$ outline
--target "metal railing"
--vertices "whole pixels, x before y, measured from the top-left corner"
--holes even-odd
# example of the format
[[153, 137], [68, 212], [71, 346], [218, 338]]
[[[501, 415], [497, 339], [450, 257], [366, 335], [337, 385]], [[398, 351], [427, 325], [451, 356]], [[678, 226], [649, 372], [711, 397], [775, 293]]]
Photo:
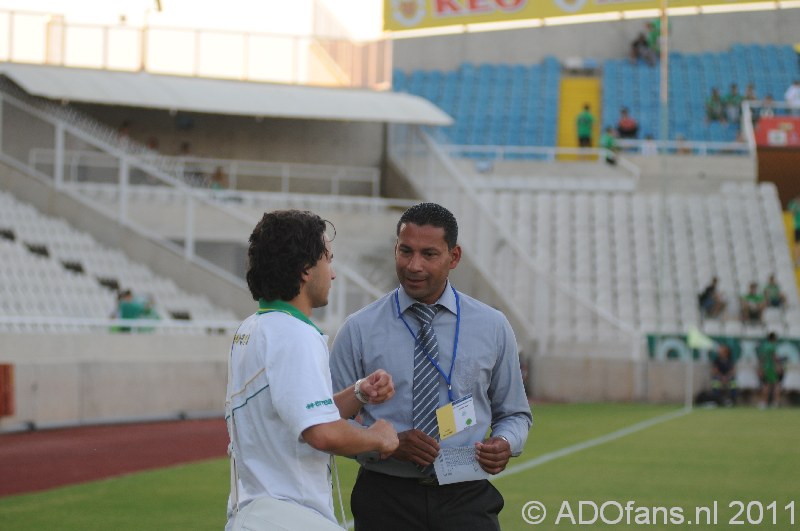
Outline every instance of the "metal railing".
[[[317, 193], [337, 195], [357, 194], [378, 197], [380, 192], [380, 171], [376, 168], [297, 163], [276, 162], [179, 156], [173, 157], [161, 155], [156, 152], [143, 152], [140, 156], [149, 161], [158, 159], [160, 166], [171, 175], [194, 187], [210, 187], [234, 190], [270, 191], [285, 193]], [[113, 178], [118, 165], [118, 158], [108, 153], [89, 150], [64, 150], [64, 160], [68, 169], [64, 176], [66, 182], [108, 181], [109, 175]], [[27, 162], [31, 167], [44, 171], [52, 167], [56, 158], [54, 149], [49, 148], [31, 148]], [[217, 174], [221, 176], [221, 182], [214, 182]]]
[[[572, 161], [605, 165], [607, 157], [612, 154], [604, 148], [539, 147], [529, 146], [464, 145], [439, 144], [440, 148], [451, 158], [467, 158], [475, 160], [476, 167], [480, 173], [482, 165], [505, 161], [538, 161], [545, 162]], [[629, 160], [618, 155], [614, 157], [622, 173], [638, 183], [641, 173], [640, 168]]]
[[667, 141], [643, 139], [621, 139], [617, 141], [622, 153], [642, 155], [691, 155], [698, 156], [721, 155], [728, 155], [751, 156], [752, 151], [746, 142], [722, 142], [700, 141], [674, 140]]

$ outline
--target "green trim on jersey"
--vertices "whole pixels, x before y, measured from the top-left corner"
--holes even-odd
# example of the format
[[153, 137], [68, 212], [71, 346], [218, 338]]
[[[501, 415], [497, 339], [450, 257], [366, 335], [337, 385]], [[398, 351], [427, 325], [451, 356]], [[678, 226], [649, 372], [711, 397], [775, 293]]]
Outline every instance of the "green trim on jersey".
[[263, 314], [277, 311], [287, 314], [300, 320], [310, 325], [322, 335], [324, 335], [322, 331], [303, 313], [297, 308], [288, 302], [280, 300], [275, 300], [267, 301], [262, 298], [259, 301], [259, 307], [257, 314]]

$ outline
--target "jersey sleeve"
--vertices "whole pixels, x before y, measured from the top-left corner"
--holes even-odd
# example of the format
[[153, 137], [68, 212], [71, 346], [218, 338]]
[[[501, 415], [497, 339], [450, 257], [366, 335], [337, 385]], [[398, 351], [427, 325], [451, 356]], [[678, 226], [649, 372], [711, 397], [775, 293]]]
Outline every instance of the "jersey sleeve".
[[300, 439], [302, 432], [312, 426], [335, 421], [341, 418], [337, 407], [334, 402], [328, 360], [328, 350], [323, 338], [316, 330], [301, 322], [289, 322], [285, 333], [274, 340], [271, 350], [272, 355], [266, 369], [270, 375], [270, 390], [273, 402], [280, 417], [289, 427], [292, 436]]

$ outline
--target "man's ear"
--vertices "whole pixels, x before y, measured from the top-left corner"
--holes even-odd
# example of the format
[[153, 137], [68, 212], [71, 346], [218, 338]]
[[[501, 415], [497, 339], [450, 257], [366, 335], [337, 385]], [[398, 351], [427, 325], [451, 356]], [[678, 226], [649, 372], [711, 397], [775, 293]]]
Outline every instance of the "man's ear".
[[455, 269], [460, 261], [461, 255], [461, 249], [460, 245], [456, 245], [449, 251], [451, 256], [450, 269]]

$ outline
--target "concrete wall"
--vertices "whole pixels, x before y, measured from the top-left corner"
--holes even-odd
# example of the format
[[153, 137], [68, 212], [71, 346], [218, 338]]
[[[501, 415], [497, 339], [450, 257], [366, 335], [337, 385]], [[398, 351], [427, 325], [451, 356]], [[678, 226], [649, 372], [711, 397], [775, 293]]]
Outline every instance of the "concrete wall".
[[[536, 64], [549, 54], [560, 58], [573, 57], [588, 57], [602, 60], [628, 56], [631, 42], [644, 27], [644, 19], [487, 32], [394, 40], [394, 67], [407, 71], [415, 69], [437, 69], [452, 70], [465, 61], [476, 63], [503, 63]], [[671, 21], [671, 48], [675, 51], [691, 53], [727, 50], [732, 43], [769, 43], [794, 44], [798, 39], [796, 28], [800, 27], [800, 9], [743, 13], [711, 14], [673, 17]]]
[[756, 163], [754, 158], [743, 156], [725, 155], [703, 156], [681, 155], [645, 156], [637, 155], [625, 155], [631, 162], [638, 166], [641, 171], [641, 177], [637, 190], [641, 192], [660, 192], [702, 194], [717, 193], [723, 183], [731, 182], [740, 183], [756, 183], [757, 179]]
[[[685, 398], [687, 364], [674, 361], [658, 362], [654, 361], [638, 362], [623, 359], [579, 358], [545, 356], [534, 358], [529, 370], [529, 385], [535, 399], [574, 402], [613, 401], [682, 402]], [[710, 369], [707, 362], [695, 362], [693, 372], [692, 398], [702, 389], [708, 389], [710, 384]]]
[[[0, 364], [13, 364], [15, 412], [13, 416], [0, 418], [0, 431], [38, 427], [203, 415], [223, 415], [227, 372], [226, 360], [230, 339], [226, 336], [75, 334], [31, 335], [0, 333]], [[640, 401], [681, 403], [685, 398], [686, 364], [674, 361], [654, 362], [634, 362], [630, 360], [575, 357], [546, 356], [534, 358], [529, 367], [528, 386], [536, 399], [572, 402], [607, 401]], [[704, 361], [694, 365], [694, 383], [692, 396], [708, 386], [709, 366]]]
[[[77, 109], [115, 129], [127, 121], [131, 123], [130, 138], [145, 145], [151, 137], [158, 139], [158, 150], [165, 155], [178, 155], [183, 141], [191, 145], [190, 155], [213, 158], [294, 162], [378, 167], [381, 161], [383, 145], [383, 125], [376, 123], [288, 119], [191, 113], [180, 112], [176, 114], [161, 110], [81, 104], [74, 104]], [[189, 119], [193, 124], [191, 128], [181, 129], [180, 124]]]
[[173, 418], [183, 415], [223, 414], [224, 408], [227, 364], [230, 337], [221, 336], [93, 334], [55, 335], [0, 334], [0, 363], [10, 363], [14, 366], [15, 412], [13, 416], [0, 418], [0, 431], [32, 424], [40, 427], [117, 420], [160, 418]]

